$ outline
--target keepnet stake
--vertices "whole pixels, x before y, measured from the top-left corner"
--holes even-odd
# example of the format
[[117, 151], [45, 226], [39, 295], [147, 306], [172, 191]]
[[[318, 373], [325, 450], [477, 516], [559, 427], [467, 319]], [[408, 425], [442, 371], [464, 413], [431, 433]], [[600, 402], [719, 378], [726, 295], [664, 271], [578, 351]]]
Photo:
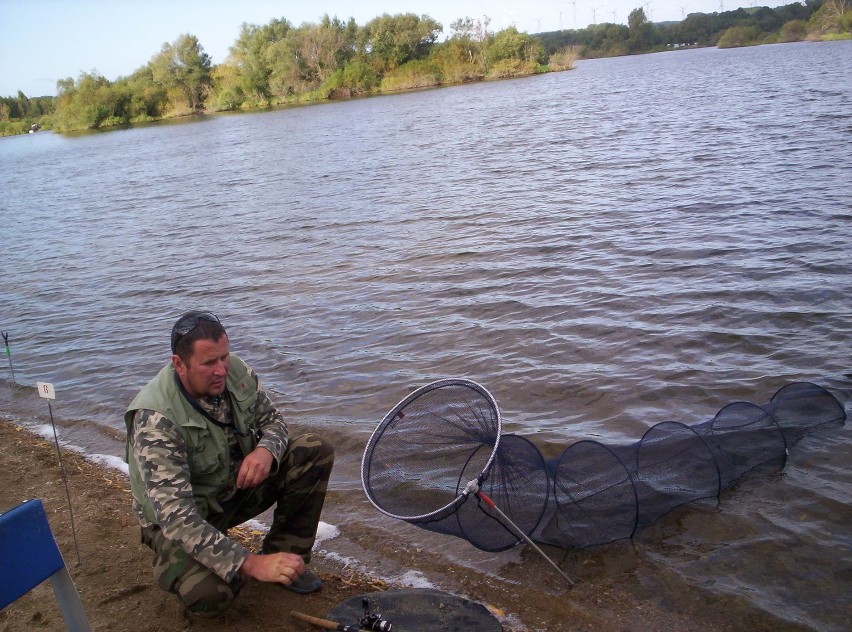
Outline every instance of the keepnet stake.
[[11, 353], [9, 345], [9, 333], [3, 330], [2, 335], [4, 342], [5, 348], [5, 352], [8, 358], [12, 379], [12, 386], [14, 386], [16, 382], [15, 380], [14, 371], [11, 358]]

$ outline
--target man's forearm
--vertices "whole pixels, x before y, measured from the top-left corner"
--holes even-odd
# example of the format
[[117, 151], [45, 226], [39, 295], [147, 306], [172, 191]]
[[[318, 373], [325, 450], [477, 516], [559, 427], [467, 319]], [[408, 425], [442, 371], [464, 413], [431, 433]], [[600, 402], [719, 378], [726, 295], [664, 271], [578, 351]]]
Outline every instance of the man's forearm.
[[278, 411], [264, 390], [259, 390], [256, 407], [256, 420], [258, 428], [262, 431], [262, 437], [257, 446], [267, 448], [275, 459], [277, 464], [273, 466], [273, 470], [277, 469], [277, 465], [281, 460], [289, 442], [289, 432], [282, 414]]

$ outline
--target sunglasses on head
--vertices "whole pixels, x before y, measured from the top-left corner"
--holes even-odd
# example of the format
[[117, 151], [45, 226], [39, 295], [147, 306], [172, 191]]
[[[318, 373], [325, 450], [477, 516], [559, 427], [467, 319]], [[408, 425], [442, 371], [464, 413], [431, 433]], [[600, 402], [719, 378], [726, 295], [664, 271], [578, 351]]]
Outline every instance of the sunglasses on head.
[[173, 327], [171, 337], [171, 345], [173, 354], [180, 339], [195, 329], [199, 324], [203, 320], [210, 322], [220, 323], [219, 318], [211, 312], [191, 312], [184, 315], [177, 321]]

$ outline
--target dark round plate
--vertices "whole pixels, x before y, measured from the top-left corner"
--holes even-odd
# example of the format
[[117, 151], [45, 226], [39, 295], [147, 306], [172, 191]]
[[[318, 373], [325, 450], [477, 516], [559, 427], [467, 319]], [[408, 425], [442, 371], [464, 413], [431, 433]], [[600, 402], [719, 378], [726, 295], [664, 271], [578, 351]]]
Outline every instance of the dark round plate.
[[340, 603], [329, 612], [326, 618], [343, 624], [356, 626], [364, 616], [363, 598], [370, 599], [370, 614], [380, 614], [382, 619], [392, 624], [392, 632], [502, 632], [502, 626], [497, 618], [483, 605], [451, 594], [432, 589], [405, 589], [393, 591], [371, 593], [354, 597]]

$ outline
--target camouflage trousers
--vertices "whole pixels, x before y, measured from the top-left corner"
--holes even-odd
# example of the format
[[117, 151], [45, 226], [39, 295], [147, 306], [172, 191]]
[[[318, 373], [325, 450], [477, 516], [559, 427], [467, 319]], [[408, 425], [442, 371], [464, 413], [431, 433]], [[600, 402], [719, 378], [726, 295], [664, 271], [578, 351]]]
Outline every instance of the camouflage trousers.
[[[223, 532], [260, 514], [275, 505], [271, 526], [263, 542], [262, 553], [287, 552], [299, 554], [307, 564], [310, 559], [334, 458], [333, 447], [317, 435], [305, 434], [291, 439], [281, 461], [279, 469], [256, 487], [237, 491], [233, 498], [223, 504], [223, 512], [206, 516], [206, 520], [213, 526]], [[245, 583], [239, 572], [231, 582], [227, 582], [190, 556], [178, 545], [165, 538], [158, 525], [142, 528], [142, 541], [155, 552], [153, 567], [155, 580], [162, 589], [176, 594], [187, 609], [197, 613], [213, 613], [226, 609]]]

